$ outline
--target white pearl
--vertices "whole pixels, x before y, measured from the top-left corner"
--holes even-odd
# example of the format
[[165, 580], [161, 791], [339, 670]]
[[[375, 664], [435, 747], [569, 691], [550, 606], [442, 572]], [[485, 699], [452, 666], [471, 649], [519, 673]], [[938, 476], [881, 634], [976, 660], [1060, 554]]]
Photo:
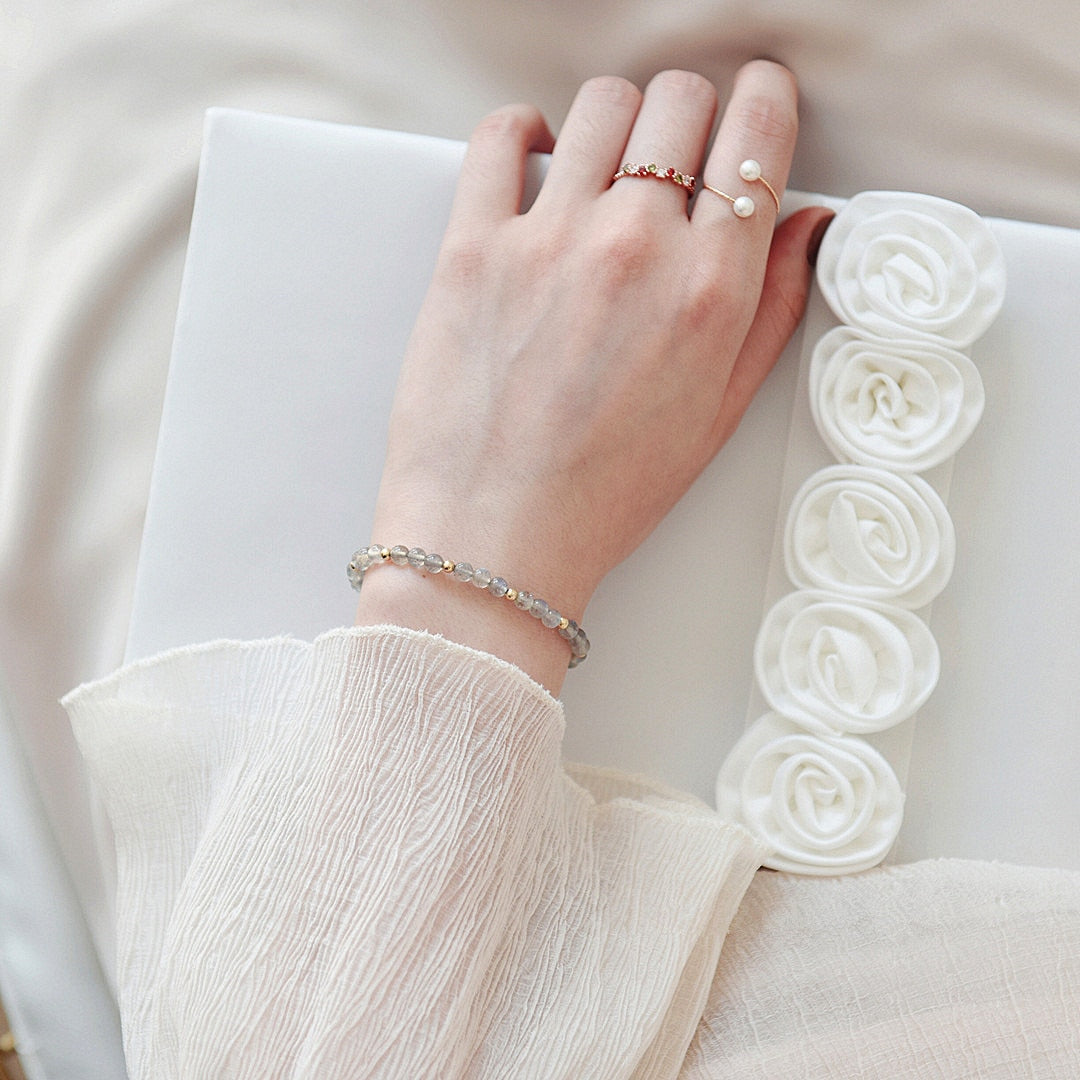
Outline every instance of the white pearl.
[[745, 159], [739, 167], [739, 173], [742, 178], [747, 181], [755, 181], [761, 178], [762, 172], [760, 164], [755, 159]]
[[753, 200], [747, 196], [742, 196], [735, 199], [732, 206], [735, 215], [741, 218], [749, 218], [755, 211], [755, 205]]

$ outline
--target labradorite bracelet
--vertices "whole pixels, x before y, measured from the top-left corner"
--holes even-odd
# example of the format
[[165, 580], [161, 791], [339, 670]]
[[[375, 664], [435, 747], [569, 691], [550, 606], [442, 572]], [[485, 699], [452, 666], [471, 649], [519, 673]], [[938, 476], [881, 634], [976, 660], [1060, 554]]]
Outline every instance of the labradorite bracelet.
[[483, 568], [475, 568], [467, 562], [455, 562], [416, 547], [410, 549], [401, 544], [390, 548], [377, 545], [371, 545], [354, 552], [347, 568], [348, 579], [354, 589], [360, 591], [365, 574], [374, 566], [386, 564], [412, 568], [434, 575], [445, 573], [456, 580], [486, 591], [494, 597], [511, 601], [517, 608], [539, 620], [544, 627], [557, 631], [567, 642], [571, 651], [569, 667], [573, 668], [585, 660], [591, 646], [585, 631], [573, 620], [565, 617], [543, 600], [526, 591], [520, 590], [508, 584], [506, 580]]

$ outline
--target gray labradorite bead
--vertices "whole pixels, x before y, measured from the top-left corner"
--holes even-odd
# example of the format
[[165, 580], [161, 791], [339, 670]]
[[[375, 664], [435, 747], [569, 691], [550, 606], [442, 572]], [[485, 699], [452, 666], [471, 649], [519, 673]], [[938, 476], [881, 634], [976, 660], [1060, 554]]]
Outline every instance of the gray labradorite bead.
[[361, 567], [359, 556], [360, 558], [361, 553], [357, 552], [350, 561], [347, 568], [347, 574], [350, 585], [354, 590], [359, 591], [363, 581], [364, 571]]

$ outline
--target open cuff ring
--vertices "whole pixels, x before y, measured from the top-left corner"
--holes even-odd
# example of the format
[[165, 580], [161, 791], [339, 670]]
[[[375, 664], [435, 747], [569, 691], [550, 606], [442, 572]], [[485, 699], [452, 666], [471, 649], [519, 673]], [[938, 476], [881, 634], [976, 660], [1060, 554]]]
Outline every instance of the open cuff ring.
[[613, 175], [613, 182], [628, 177], [652, 178], [671, 182], [683, 188], [692, 194], [695, 189], [696, 182], [695, 177], [684, 173], [672, 167], [658, 165], [654, 163], [644, 164], [637, 164], [627, 162]]
[[[739, 165], [739, 174], [741, 178], [749, 182], [759, 182], [764, 185], [772, 198], [778, 214], [780, 210], [780, 197], [770, 183], [762, 176], [760, 163], [753, 159], [746, 159]], [[755, 211], [756, 207], [753, 199], [746, 195], [735, 197], [707, 184], [703, 183], [701, 187], [729, 202], [735, 215], [741, 218], [749, 218]]]

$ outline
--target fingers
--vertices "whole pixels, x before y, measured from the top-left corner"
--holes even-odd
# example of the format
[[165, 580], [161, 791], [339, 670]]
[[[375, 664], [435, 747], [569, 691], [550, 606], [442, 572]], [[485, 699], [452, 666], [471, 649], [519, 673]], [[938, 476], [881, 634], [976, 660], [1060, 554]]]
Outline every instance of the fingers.
[[717, 450], [730, 436], [793, 333], [804, 313], [813, 270], [812, 263], [825, 228], [833, 216], [833, 211], [820, 207], [811, 207], [796, 213], [782, 223], [776, 230], [769, 250], [760, 302], [728, 381], [717, 427], [715, 445]]
[[[754, 254], [762, 268], [767, 250], [765, 242], [773, 229], [778, 211], [769, 186], [782, 197], [794, 150], [797, 131], [797, 91], [794, 77], [783, 66], [767, 61], [753, 61], [739, 71], [713, 147], [698, 184], [699, 194], [692, 213], [695, 228], [727, 237], [736, 234], [760, 243], [742, 246], [744, 251]], [[740, 175], [740, 165], [748, 160], [759, 163], [761, 180]], [[752, 208], [748, 216], [738, 214]], [[751, 200], [734, 204], [730, 200]], [[723, 192], [729, 199], [715, 193]]]
[[537, 202], [538, 206], [570, 206], [594, 199], [610, 187], [613, 174], [623, 161], [623, 151], [642, 102], [642, 93], [631, 83], [619, 77], [597, 77], [586, 82], [575, 97], [556, 142], [549, 170]]
[[476, 220], [497, 220], [519, 214], [524, 185], [526, 160], [529, 152], [551, 152], [553, 137], [541, 113], [532, 105], [511, 105], [496, 110], [481, 121], [469, 141], [454, 200], [452, 215], [457, 222]]
[[[538, 207], [556, 206], [572, 208], [597, 198], [611, 188], [613, 175], [626, 161], [672, 168], [691, 177], [701, 162], [717, 106], [716, 91], [706, 79], [692, 72], [665, 71], [652, 78], [643, 94], [623, 79], [607, 77], [591, 80], [582, 87], [560, 132]], [[677, 185], [633, 178], [618, 186], [618, 198], [625, 201], [646, 200], [658, 206], [667, 203], [685, 212], [689, 192]]]
[[[641, 106], [623, 152], [624, 161], [642, 165], [655, 164], [663, 170], [669, 167], [687, 176], [695, 176], [702, 160], [717, 108], [717, 94], [712, 84], [701, 76], [691, 72], [673, 70], [663, 72], [654, 77], [646, 88]], [[667, 203], [685, 212], [689, 193], [677, 184], [630, 177], [617, 184], [613, 195], [624, 202], [645, 200], [653, 207]]]
[[[769, 185], [779, 197], [786, 182], [797, 129], [795, 78], [780, 65], [757, 60], [740, 69], [709, 161], [701, 165], [717, 106], [716, 90], [705, 78], [687, 71], [663, 71], [652, 79], [643, 94], [623, 78], [601, 77], [587, 81], [576, 96], [554, 149], [550, 168], [536, 206], [570, 208], [597, 198], [612, 187], [612, 178], [623, 163], [652, 164], [697, 176], [699, 194], [693, 214], [696, 227], [730, 235], [735, 225], [750, 225], [733, 234], [756, 239], [759, 268], [764, 266], [765, 243], [777, 215]], [[497, 110], [479, 124], [469, 144], [455, 201], [455, 216], [494, 220], [519, 213], [527, 152], [553, 150], [553, 139], [540, 113], [532, 106], [516, 105]], [[675, 184], [629, 178], [617, 186], [617, 199], [684, 208], [688, 192]], [[760, 162], [762, 180], [740, 178], [739, 165], [748, 158]], [[731, 205], [738, 198], [740, 212], [751, 201], [754, 209], [750, 217], [737, 218]], [[731, 196], [729, 200], [713, 193], [708, 187]]]

